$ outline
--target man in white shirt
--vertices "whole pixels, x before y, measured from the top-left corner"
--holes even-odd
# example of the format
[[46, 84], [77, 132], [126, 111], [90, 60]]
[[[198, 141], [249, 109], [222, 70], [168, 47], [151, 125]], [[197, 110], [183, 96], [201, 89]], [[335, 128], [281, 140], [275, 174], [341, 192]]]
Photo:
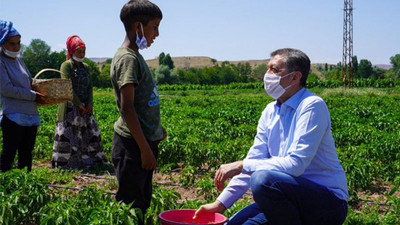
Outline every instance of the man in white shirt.
[[[308, 91], [305, 87], [310, 67], [310, 61], [307, 55], [299, 50], [286, 48], [277, 50], [272, 53], [264, 79], [264, 86], [267, 94], [277, 100], [267, 105], [260, 118], [254, 143], [250, 149], [246, 158], [242, 161], [222, 165], [217, 172], [214, 181], [217, 188], [223, 190], [215, 202], [201, 206], [196, 213], [196, 217], [207, 211], [222, 213], [233, 205], [250, 187], [252, 192], [255, 203], [245, 208], [232, 217], [227, 224], [281, 224], [286, 225], [309, 224], [321, 224], [325, 225], [342, 224], [347, 216], [347, 201], [349, 197], [347, 189], [347, 180], [343, 169], [338, 159], [331, 131], [331, 123], [328, 108], [322, 99]], [[224, 181], [231, 178], [229, 185], [224, 189]]]

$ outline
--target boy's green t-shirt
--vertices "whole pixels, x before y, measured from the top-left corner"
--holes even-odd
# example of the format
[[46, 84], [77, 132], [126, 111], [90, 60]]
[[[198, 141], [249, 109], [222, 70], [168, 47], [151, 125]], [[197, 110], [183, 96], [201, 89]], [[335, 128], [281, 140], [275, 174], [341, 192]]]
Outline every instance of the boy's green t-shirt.
[[[127, 48], [120, 48], [117, 51], [112, 61], [110, 76], [118, 109], [121, 110], [121, 102], [120, 91], [123, 86], [127, 84], [134, 83], [135, 89], [134, 106], [137, 114], [145, 137], [151, 141], [157, 141], [163, 139], [163, 130], [160, 119], [160, 103], [159, 96], [155, 81], [153, 79], [152, 74], [143, 57], [139, 53]], [[115, 132], [124, 137], [129, 138], [133, 138], [123, 118], [120, 116], [114, 125]]]

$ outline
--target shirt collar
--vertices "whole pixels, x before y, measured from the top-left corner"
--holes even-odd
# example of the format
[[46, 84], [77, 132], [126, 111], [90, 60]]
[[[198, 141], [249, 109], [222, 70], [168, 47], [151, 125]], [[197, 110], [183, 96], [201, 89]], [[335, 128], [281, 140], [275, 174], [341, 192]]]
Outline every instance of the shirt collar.
[[296, 109], [297, 107], [300, 103], [303, 95], [306, 90], [305, 88], [302, 88], [295, 94], [282, 104], [279, 105], [279, 103], [277, 100], [277, 106], [281, 106], [284, 105], [291, 108]]

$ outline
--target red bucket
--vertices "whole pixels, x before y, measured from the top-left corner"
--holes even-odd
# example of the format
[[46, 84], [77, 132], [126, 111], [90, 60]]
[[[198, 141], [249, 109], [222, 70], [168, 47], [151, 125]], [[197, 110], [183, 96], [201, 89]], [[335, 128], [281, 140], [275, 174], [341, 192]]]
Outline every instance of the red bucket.
[[206, 225], [222, 225], [227, 221], [226, 217], [218, 213], [203, 213], [199, 215], [198, 215], [196, 219], [193, 219], [194, 213], [195, 215], [196, 210], [184, 209], [180, 209], [182, 210], [174, 210], [166, 211], [158, 215], [162, 225], [185, 225], [189, 224]]

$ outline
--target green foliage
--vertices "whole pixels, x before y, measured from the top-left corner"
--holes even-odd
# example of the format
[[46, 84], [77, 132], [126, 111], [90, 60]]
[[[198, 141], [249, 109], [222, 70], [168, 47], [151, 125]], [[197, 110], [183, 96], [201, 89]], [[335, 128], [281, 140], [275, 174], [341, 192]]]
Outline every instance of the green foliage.
[[216, 198], [217, 198], [219, 194], [216, 188], [215, 187], [213, 180], [213, 173], [207, 173], [202, 176], [201, 176], [199, 181], [195, 183], [195, 187], [199, 188], [197, 193], [200, 195], [204, 196], [204, 197], [207, 201], [211, 201]]
[[85, 62], [88, 66], [87, 70], [90, 75], [92, 79], [92, 83], [93, 85], [98, 86], [100, 71], [96, 63], [93, 61], [87, 58], [84, 58], [83, 62]]
[[[311, 90], [322, 96], [326, 102], [330, 111], [332, 128], [338, 155], [347, 176], [349, 191], [351, 195], [349, 214], [346, 224], [399, 224], [400, 204], [398, 197], [398, 189], [400, 181], [400, 132], [400, 115], [397, 111], [400, 106], [400, 91], [395, 81], [388, 79], [358, 79], [354, 84], [364, 87], [382, 87], [378, 88], [327, 89], [326, 86], [338, 87], [340, 83], [333, 81], [315, 81], [308, 84], [318, 88]], [[213, 185], [213, 172], [221, 164], [244, 158], [253, 141], [259, 116], [264, 108], [272, 99], [266, 96], [262, 82], [255, 83], [234, 83], [227, 85], [160, 85], [162, 122], [168, 133], [167, 140], [160, 143], [158, 166], [166, 173], [179, 166], [184, 169], [179, 178], [182, 184], [199, 188], [198, 194], [204, 196], [208, 202], [213, 201], [218, 193]], [[82, 224], [119, 224], [119, 221], [135, 221], [140, 214], [118, 203], [102, 189], [90, 187], [79, 193], [74, 193], [49, 189], [45, 186], [52, 182], [58, 185], [71, 186], [71, 181], [75, 173], [56, 170], [34, 169], [31, 173], [15, 170], [5, 173], [0, 173], [0, 220], [5, 224], [24, 224], [31, 222], [38, 224], [63, 224], [80, 222]], [[100, 129], [106, 156], [110, 159], [113, 130], [112, 125], [119, 116], [111, 89], [95, 89], [94, 115]], [[175, 192], [155, 187], [151, 207], [144, 217], [149, 224], [157, 224], [157, 215], [165, 210], [183, 208], [196, 208], [205, 203], [201, 201], [185, 201]], [[39, 108], [42, 120], [34, 153], [35, 160], [50, 161], [54, 135], [56, 107]], [[362, 197], [358, 195], [358, 191], [373, 192], [377, 181], [393, 186], [393, 190], [385, 193], [387, 214], [383, 214], [379, 209], [381, 203], [365, 204], [362, 211], [356, 210], [355, 203], [364, 205]], [[250, 203], [245, 201], [237, 203], [224, 214], [228, 217]], [[197, 181], [194, 176], [205, 168], [209, 169]]]
[[241, 82], [246, 83], [253, 80], [251, 79], [252, 69], [249, 63], [248, 62], [246, 63], [239, 63], [236, 65], [232, 64], [232, 66], [231, 66], [234, 72], [238, 75], [239, 79], [238, 82]]
[[260, 75], [265, 68], [264, 74], [266, 69], [266, 65], [260, 65], [254, 72], [251, 67], [249, 63], [230, 64], [229, 62], [224, 62], [220, 65], [214, 65], [213, 67], [195, 68], [191, 68], [184, 70], [180, 69], [176, 71], [178, 79], [173, 79], [169, 82], [163, 82], [164, 85], [165, 83], [172, 84], [189, 84], [212, 85], [225, 85], [233, 83], [245, 83], [252, 82], [263, 78], [258, 78], [258, 76], [262, 76], [265, 74]]
[[[331, 69], [333, 70], [329, 70], [324, 73], [324, 75], [327, 81], [328, 80], [337, 81], [341, 81], [341, 70], [337, 69]], [[307, 82], [308, 84], [308, 81]]]
[[184, 168], [180, 174], [179, 177], [180, 184], [184, 186], [185, 187], [193, 186], [195, 181], [195, 175], [197, 174], [195, 168], [192, 166], [188, 166]]
[[390, 60], [392, 65], [392, 69], [389, 70], [389, 76], [395, 78], [400, 78], [400, 54], [396, 54], [395, 56], [390, 57]]
[[104, 190], [91, 187], [85, 187], [79, 194], [73, 197], [68, 196], [69, 192], [64, 195], [52, 195], [52, 201], [40, 209], [40, 224], [68, 224], [85, 225], [94, 224], [98, 225], [102, 224], [106, 225], [111, 224], [137, 224], [138, 220], [138, 216], [142, 216], [140, 210], [131, 209], [130, 205], [123, 204], [112, 199], [110, 194], [106, 194]]
[[[65, 60], [66, 55], [66, 51], [64, 50], [60, 52], [51, 52], [51, 47], [43, 41], [39, 39], [33, 39], [30, 44], [26, 47], [22, 53], [23, 60], [29, 71], [31, 72], [32, 76], [36, 75], [40, 70], [47, 68], [51, 68], [59, 70], [61, 65]], [[58, 73], [53, 72], [49, 72], [38, 77], [43, 79], [50, 78], [61, 77]]]
[[182, 162], [185, 166], [191, 166], [197, 168], [201, 168], [206, 161], [210, 168], [216, 168], [222, 163], [230, 162], [243, 158], [251, 144], [255, 134], [256, 126], [260, 113], [267, 103], [261, 101], [272, 101], [264, 95], [256, 96], [241, 97], [239, 101], [236, 96], [209, 96], [206, 98], [200, 98], [197, 96], [187, 96], [180, 99], [174, 98], [168, 98], [162, 99], [163, 109], [163, 123], [168, 132], [167, 141], [161, 143], [160, 148], [160, 156], [159, 161], [160, 165]]
[[174, 209], [178, 209], [182, 207], [183, 206], [177, 202], [181, 199], [181, 196], [177, 193], [173, 191], [168, 190], [164, 190], [156, 186], [153, 190], [151, 204], [145, 216], [145, 221], [147, 225], [158, 224], [158, 215], [163, 212], [165, 211]]
[[166, 56], [164, 52], [162, 52], [161, 54], [160, 52], [159, 59], [159, 63], [160, 67], [162, 65], [166, 65], [170, 70], [174, 69], [174, 63], [170, 55], [168, 53]]
[[94, 85], [98, 87], [102, 87], [104, 88], [108, 87], [112, 87], [110, 80], [110, 71], [111, 65], [109, 64], [105, 64], [102, 69], [100, 73], [96, 84], [94, 81]]
[[164, 64], [163, 63], [164, 57], [165, 57], [165, 53], [163, 52], [161, 52], [158, 58], [159, 64], [160, 65]]
[[108, 58], [105, 62], [107, 64], [111, 64], [112, 62], [112, 58]]
[[160, 65], [155, 71], [155, 77], [157, 84], [169, 84], [176, 83], [178, 82], [178, 78], [177, 74], [166, 65]]
[[372, 65], [372, 64], [369, 60], [365, 59], [361, 59], [359, 64], [358, 67], [358, 71], [356, 75], [357, 78], [370, 78], [372, 75], [373, 70]]
[[267, 65], [265, 64], [262, 64], [255, 66], [252, 72], [252, 77], [253, 75], [254, 80], [258, 81], [262, 81], [265, 74], [267, 70]]
[[358, 73], [358, 61], [357, 56], [353, 56], [352, 61], [353, 70], [353, 74], [357, 75]]
[[[320, 81], [319, 77], [315, 74], [313, 73], [311, 73], [308, 75], [307, 82], [308, 83], [315, 83]], [[309, 86], [307, 84], [305, 85]]]
[[0, 224], [18, 224], [31, 221], [37, 221], [39, 216], [38, 211], [50, 201], [49, 191], [45, 185], [48, 181], [47, 178], [40, 173], [36, 173], [37, 176], [32, 176], [25, 170], [12, 170], [6, 173], [0, 173]]
[[[33, 39], [29, 45], [23, 49], [22, 55], [24, 62], [29, 70], [33, 76], [37, 74], [40, 70], [47, 68], [51, 68], [59, 70], [61, 65], [66, 59], [66, 49], [59, 52], [51, 52], [51, 48], [47, 43], [42, 40], [38, 39]], [[92, 81], [95, 86], [102, 87], [110, 87], [109, 82], [105, 81], [107, 79], [109, 80], [109, 70], [108, 73], [108, 78], [103, 77], [105, 76], [100, 76], [100, 71], [96, 63], [85, 57], [84, 62], [88, 64], [88, 71], [92, 78]], [[53, 72], [47, 72], [42, 75], [38, 78], [40, 79], [59, 78], [61, 74]], [[107, 71], [103, 72], [106, 73]]]
[[[51, 47], [48, 45], [43, 41], [39, 39], [33, 39], [29, 45], [26, 48], [22, 54], [22, 56], [24, 60], [26, 65], [30, 71], [31, 73], [35, 74], [48, 65], [47, 61], [51, 52]], [[57, 69], [60, 67], [56, 68]]]
[[158, 84], [168, 84], [179, 83], [179, 81], [178, 74], [173, 70], [174, 68], [174, 62], [173, 62], [171, 57], [168, 53], [166, 56], [164, 52], [161, 52], [159, 56], [159, 66], [154, 72], [155, 79]]

